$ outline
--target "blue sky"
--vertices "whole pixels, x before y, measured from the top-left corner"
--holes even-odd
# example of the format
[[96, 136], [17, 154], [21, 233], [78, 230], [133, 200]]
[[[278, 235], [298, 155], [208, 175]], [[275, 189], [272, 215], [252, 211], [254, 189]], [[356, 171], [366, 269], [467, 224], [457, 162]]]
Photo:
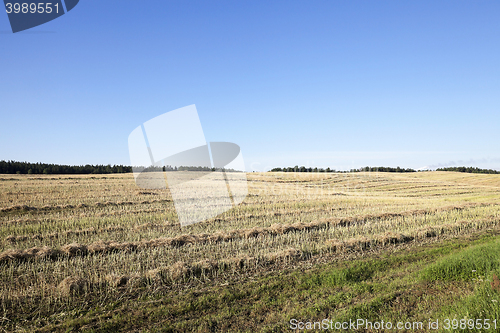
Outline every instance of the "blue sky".
[[447, 165], [469, 165], [500, 169], [500, 3], [493, 1], [182, 1], [82, 0], [72, 11], [55, 20], [24, 32], [11, 34], [7, 14], [0, 15], [0, 113], [2, 128], [0, 132], [0, 159], [67, 164], [130, 164], [126, 139], [133, 129], [153, 117], [184, 106], [196, 104], [207, 141], [227, 141], [239, 144], [249, 170], [263, 170], [278, 166], [304, 165], [347, 169], [365, 166], [437, 167]]

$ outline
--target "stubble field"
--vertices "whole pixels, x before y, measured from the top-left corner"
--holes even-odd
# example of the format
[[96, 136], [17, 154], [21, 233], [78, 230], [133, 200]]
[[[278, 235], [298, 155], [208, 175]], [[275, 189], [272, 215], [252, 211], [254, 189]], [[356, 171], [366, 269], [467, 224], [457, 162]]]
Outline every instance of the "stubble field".
[[[306, 268], [363, 259], [375, 253], [422, 246], [470, 236], [497, 229], [500, 224], [500, 176], [443, 172], [421, 172], [404, 174], [382, 173], [248, 173], [249, 196], [239, 206], [211, 220], [181, 228], [168, 190], [144, 190], [137, 187], [131, 174], [82, 176], [74, 175], [0, 175], [0, 262], [1, 328], [6, 331], [78, 331], [137, 331], [148, 330], [187, 331], [195, 328], [201, 331], [246, 331], [245, 326], [235, 322], [228, 327], [221, 323], [211, 324], [207, 318], [196, 321], [188, 313], [204, 313], [204, 308], [191, 309], [187, 306], [175, 315], [172, 311], [160, 321], [141, 318], [135, 325], [124, 319], [114, 321], [104, 316], [83, 320], [93, 313], [103, 313], [129, 302], [158, 300], [163, 298], [182, 299], [188, 290], [202, 290], [206, 288], [223, 288], [238, 281], [247, 282], [284, 271], [294, 274]], [[285, 330], [286, 322], [272, 323], [291, 316], [289, 311], [285, 317], [260, 317], [262, 325], [254, 324], [249, 330]], [[315, 315], [303, 314], [311, 317], [323, 315], [333, 317], [344, 310], [334, 305]], [[227, 313], [226, 317], [242, 315]], [[105, 326], [117, 321], [116, 326]]]

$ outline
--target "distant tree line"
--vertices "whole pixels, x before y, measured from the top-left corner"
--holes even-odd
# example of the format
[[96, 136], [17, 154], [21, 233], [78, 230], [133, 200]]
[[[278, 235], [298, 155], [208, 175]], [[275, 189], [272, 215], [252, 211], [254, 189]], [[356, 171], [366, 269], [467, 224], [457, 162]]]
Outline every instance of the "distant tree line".
[[[39, 163], [35, 163], [12, 161], [6, 161], [2, 160], [0, 163], [0, 174], [100, 174], [123, 173], [128, 173], [133, 172], [133, 168], [130, 166], [118, 165], [85, 165], [77, 166]], [[142, 170], [142, 172], [176, 171], [214, 171], [217, 169], [208, 167], [185, 166], [173, 167], [169, 165], [165, 166], [149, 166]], [[224, 171], [237, 172], [237, 170], [231, 169], [224, 169]]]
[[329, 173], [332, 172], [336, 172], [336, 171], [329, 168], [329, 167], [325, 169], [323, 168], [316, 168], [318, 167], [312, 168], [307, 168], [304, 166], [296, 166], [294, 167], [289, 167], [279, 168], [281, 167], [274, 168], [269, 171], [274, 172], [325, 172]]
[[278, 167], [271, 170], [271, 172], [318, 172], [323, 173], [323, 172], [327, 173], [342, 172], [344, 173], [349, 172], [416, 172], [416, 170], [408, 168], [407, 169], [398, 167], [394, 168], [390, 167], [365, 167], [357, 169], [352, 169], [348, 171], [337, 171], [333, 169], [327, 168], [326, 169], [322, 168], [310, 168], [312, 167], [307, 168], [304, 166], [296, 166], [294, 167], [286, 167], [282, 168]]
[[215, 171], [215, 168], [208, 167], [204, 167], [198, 166], [199, 167], [193, 166], [180, 166], [177, 168], [176, 166], [174, 171]]
[[395, 168], [391, 167], [368, 167], [368, 166], [363, 168], [357, 169], [351, 169], [351, 172], [386, 172], [405, 173], [416, 172], [416, 170], [409, 168], [400, 168], [399, 166]]
[[0, 174], [99, 174], [122, 173], [132, 172], [132, 167], [120, 165], [86, 165], [76, 166], [52, 164], [11, 161], [6, 161], [2, 160], [0, 163]]
[[488, 169], [483, 169], [476, 167], [466, 167], [462, 166], [464, 167], [451, 167], [439, 168], [435, 171], [451, 171], [455, 172], [472, 173], [493, 174], [500, 174], [500, 172], [496, 170]]

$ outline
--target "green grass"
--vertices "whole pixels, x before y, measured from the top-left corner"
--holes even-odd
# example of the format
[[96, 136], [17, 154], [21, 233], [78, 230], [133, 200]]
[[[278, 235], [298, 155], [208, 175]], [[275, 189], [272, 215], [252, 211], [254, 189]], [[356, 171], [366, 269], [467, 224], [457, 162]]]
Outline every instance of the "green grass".
[[326, 287], [331, 286], [342, 286], [348, 284], [356, 284], [371, 279], [376, 272], [387, 268], [389, 264], [388, 260], [376, 261], [351, 263], [348, 267], [334, 270], [330, 270], [311, 276], [304, 277], [303, 286], [311, 288], [317, 286], [322, 286]]
[[[491, 321], [500, 319], [500, 289], [492, 286], [493, 275], [500, 276], [500, 240], [496, 239], [495, 241], [484, 244], [474, 246], [460, 252], [447, 256], [432, 264], [422, 271], [421, 276], [422, 279], [433, 281], [471, 281], [475, 284], [474, 292], [462, 301], [443, 306], [441, 313], [444, 318], [460, 320], [466, 319], [475, 321], [478, 319], [489, 319]], [[464, 330], [458, 327], [457, 331], [467, 332], [478, 331], [467, 326]], [[496, 324], [500, 330], [500, 322]]]
[[[480, 279], [474, 293], [459, 302], [443, 306], [441, 313], [442, 318], [448, 318], [451, 320], [455, 319], [460, 320], [464, 318], [468, 320], [472, 319], [475, 321], [478, 319], [490, 319], [490, 324], [493, 325], [493, 320], [496, 320], [496, 330], [492, 326], [491, 331], [496, 331], [500, 330], [500, 309], [499, 305], [500, 299], [500, 292], [497, 290], [492, 290], [489, 281], [492, 277], [489, 273], [488, 278]], [[456, 331], [465, 332], [478, 332], [474, 329], [469, 329], [468, 327], [465, 329]], [[498, 270], [495, 275], [499, 275]]]
[[444, 280], [449, 281], [460, 280], [464, 281], [471, 280], [483, 274], [483, 276], [496, 269], [500, 266], [500, 241], [477, 246], [455, 254], [444, 257], [434, 264], [428, 266], [422, 273], [422, 278], [426, 280], [433, 281]]

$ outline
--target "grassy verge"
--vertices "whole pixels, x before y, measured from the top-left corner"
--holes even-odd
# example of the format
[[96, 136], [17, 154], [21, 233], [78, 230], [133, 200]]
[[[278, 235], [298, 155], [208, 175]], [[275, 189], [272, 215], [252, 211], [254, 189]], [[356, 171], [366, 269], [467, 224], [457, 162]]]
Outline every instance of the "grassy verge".
[[[422, 322], [422, 329], [413, 331], [428, 331], [429, 322], [439, 321], [439, 331], [454, 331], [452, 319], [457, 319], [457, 332], [479, 331], [471, 328], [460, 329], [460, 319], [490, 319], [490, 329], [485, 331], [494, 332], [493, 320], [499, 319], [500, 281], [496, 282], [495, 277], [500, 275], [500, 232], [497, 230], [423, 246], [417, 246], [373, 254], [361, 259], [320, 264], [313, 266], [306, 262], [292, 269], [266, 272], [259, 276], [242, 277], [233, 281], [216, 280], [195, 284], [180, 290], [152, 290], [150, 296], [137, 299], [129, 298], [90, 306], [84, 310], [76, 310], [48, 318], [38, 318], [30, 323], [30, 330], [49, 331], [77, 331], [100, 332], [131, 331], [174, 332], [194, 331], [205, 332], [226, 331], [257, 332], [281, 332], [290, 331], [290, 321], [294, 319], [305, 324], [331, 319], [333, 323], [354, 321], [361, 319], [372, 322], [372, 327], [364, 325], [357, 327], [360, 332], [376, 331], [376, 322], [407, 323]], [[445, 330], [445, 319], [450, 319], [450, 330]], [[26, 327], [26, 322], [18, 324]]]

